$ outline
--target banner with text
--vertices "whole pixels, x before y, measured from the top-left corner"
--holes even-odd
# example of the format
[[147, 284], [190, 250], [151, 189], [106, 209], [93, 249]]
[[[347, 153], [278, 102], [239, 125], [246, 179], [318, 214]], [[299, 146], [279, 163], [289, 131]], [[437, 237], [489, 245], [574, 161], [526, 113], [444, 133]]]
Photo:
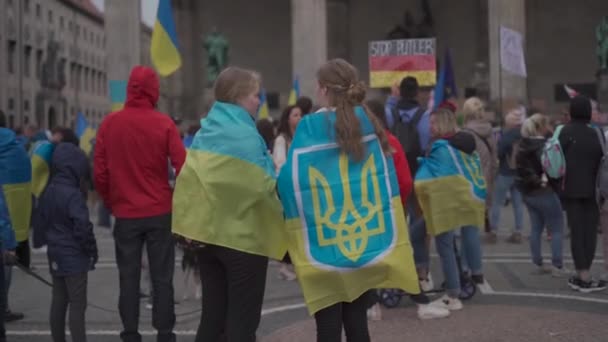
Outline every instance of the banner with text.
[[369, 44], [370, 87], [375, 88], [391, 87], [395, 83], [400, 83], [402, 79], [408, 76], [416, 77], [420, 86], [433, 86], [436, 82], [436, 41], [434, 37], [427, 39], [410, 39], [378, 41], [371, 41]]
[[503, 69], [511, 73], [525, 78], [527, 75], [524, 52], [522, 34], [517, 31], [501, 26], [500, 29], [500, 47], [501, 65]]

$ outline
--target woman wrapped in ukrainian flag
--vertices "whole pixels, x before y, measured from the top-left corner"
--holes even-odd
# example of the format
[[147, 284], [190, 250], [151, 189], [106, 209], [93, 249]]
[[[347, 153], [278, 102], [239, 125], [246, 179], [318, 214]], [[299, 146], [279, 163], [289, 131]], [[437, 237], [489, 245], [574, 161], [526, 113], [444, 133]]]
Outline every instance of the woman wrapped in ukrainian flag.
[[218, 341], [222, 335], [229, 341], [254, 342], [260, 319], [269, 257], [280, 260], [286, 254], [286, 247], [282, 206], [276, 194], [275, 167], [264, 141], [257, 131], [254, 116], [258, 112], [260, 84], [259, 76], [254, 72], [231, 66], [221, 73], [215, 83], [214, 90], [216, 100], [206, 118], [201, 121], [201, 129], [197, 132], [187, 153], [186, 161], [176, 182], [173, 203], [173, 232], [184, 239], [197, 242], [202, 288], [203, 313], [196, 337], [196, 341]]

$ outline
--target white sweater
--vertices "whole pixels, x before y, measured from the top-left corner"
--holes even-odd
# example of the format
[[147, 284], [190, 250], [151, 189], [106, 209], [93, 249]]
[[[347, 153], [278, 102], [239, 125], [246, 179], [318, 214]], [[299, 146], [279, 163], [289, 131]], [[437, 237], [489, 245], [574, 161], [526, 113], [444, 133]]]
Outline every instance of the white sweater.
[[275, 163], [277, 175], [279, 174], [280, 170], [285, 163], [287, 158], [288, 146], [287, 142], [284, 136], [281, 134], [276, 138], [274, 142], [273, 153], [273, 159]]

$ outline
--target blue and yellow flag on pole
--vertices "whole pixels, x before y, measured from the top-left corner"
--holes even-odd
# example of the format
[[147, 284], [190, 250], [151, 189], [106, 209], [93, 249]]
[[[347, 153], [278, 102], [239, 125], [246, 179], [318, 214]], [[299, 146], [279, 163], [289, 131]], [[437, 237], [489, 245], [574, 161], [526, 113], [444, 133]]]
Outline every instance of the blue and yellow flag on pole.
[[267, 119], [270, 117], [269, 113], [269, 109], [265, 89], [261, 89], [260, 92], [259, 96], [260, 102], [260, 107], [258, 108], [257, 119]]
[[150, 49], [151, 55], [151, 59], [160, 76], [167, 76], [171, 74], [181, 67], [181, 56], [179, 51], [179, 47], [171, 3], [171, 0], [159, 0], [156, 21], [153, 30]]
[[50, 176], [52, 157], [54, 151], [55, 145], [48, 141], [39, 141], [32, 149], [31, 154], [32, 176], [31, 186], [33, 195], [37, 198], [42, 194], [48, 183]]
[[288, 102], [288, 105], [295, 105], [297, 101], [297, 100], [300, 96], [300, 91], [299, 78], [296, 76], [293, 82], [292, 88], [290, 94]]
[[415, 178], [415, 191], [426, 222], [427, 231], [434, 236], [465, 226], [471, 226], [483, 227], [484, 221], [486, 190], [486, 186], [480, 164], [478, 153], [467, 154], [450, 146], [448, 141], [442, 139], [436, 141], [432, 146], [430, 155], [426, 158], [422, 158], [420, 165]]
[[96, 135], [96, 131], [88, 122], [88, 121], [80, 111], [77, 117], [76, 128], [76, 132], [75, 132], [78, 137], [80, 141], [80, 148], [84, 151], [86, 155], [90, 155], [92, 148], [92, 141]]
[[336, 120], [335, 112], [313, 114], [304, 117], [299, 125], [289, 151], [287, 161], [281, 170], [278, 183], [280, 196], [285, 212], [290, 256], [295, 266], [310, 314], [339, 302], [351, 302], [370, 289], [381, 288], [398, 288], [414, 294], [419, 292], [419, 285], [393, 161], [391, 157], [384, 154], [372, 125], [362, 107], [356, 107], [356, 114], [361, 125], [366, 152], [363, 162], [355, 162], [342, 152], [327, 127], [333, 127]]
[[30, 223], [32, 206], [32, 197], [31, 183], [32, 171], [30, 159], [24, 148], [17, 140], [15, 135], [11, 130], [4, 128], [0, 128], [0, 184], [3, 189], [12, 225], [15, 232], [16, 241], [21, 242], [27, 240], [29, 236]]
[[127, 93], [126, 89], [127, 89], [127, 80], [109, 80], [109, 91], [111, 106], [111, 112], [122, 110], [124, 106], [126, 101]]
[[207, 117], [201, 121], [201, 127], [187, 153], [186, 162], [177, 178], [173, 201], [173, 217], [172, 228], [174, 233], [189, 239], [209, 244], [222, 246], [249, 253], [282, 260], [286, 252], [286, 243], [282, 208], [276, 192], [275, 167], [264, 141], [257, 131], [253, 118], [241, 107], [229, 103], [215, 102]]

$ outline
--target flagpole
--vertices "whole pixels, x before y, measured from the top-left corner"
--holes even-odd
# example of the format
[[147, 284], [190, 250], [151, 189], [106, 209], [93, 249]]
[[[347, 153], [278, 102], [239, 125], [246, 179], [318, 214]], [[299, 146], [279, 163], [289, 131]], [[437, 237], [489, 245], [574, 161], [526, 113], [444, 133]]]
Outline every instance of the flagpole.
[[498, 42], [499, 46], [498, 47], [498, 70], [499, 92], [499, 118], [502, 126], [502, 123], [504, 118], [503, 97], [503, 78], [502, 55], [502, 42], [501, 29], [501, 25], [498, 25], [498, 38], [499, 36]]

